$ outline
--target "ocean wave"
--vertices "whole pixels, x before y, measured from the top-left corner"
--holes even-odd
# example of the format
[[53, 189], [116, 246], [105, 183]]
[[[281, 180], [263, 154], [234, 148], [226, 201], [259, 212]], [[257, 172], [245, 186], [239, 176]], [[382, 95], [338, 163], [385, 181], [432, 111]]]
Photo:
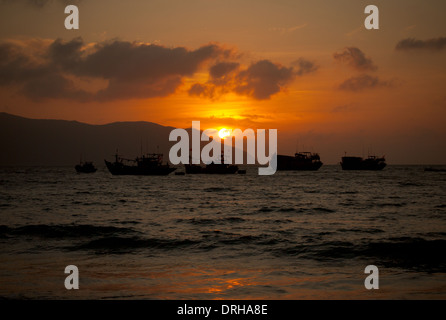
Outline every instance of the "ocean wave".
[[31, 236], [43, 238], [67, 238], [90, 237], [94, 237], [118, 234], [125, 234], [136, 233], [136, 231], [130, 228], [107, 226], [79, 225], [29, 225], [12, 228], [2, 225], [0, 228], [0, 236], [8, 237], [27, 236]]
[[235, 237], [219, 239], [221, 240], [218, 241], [223, 244], [230, 245], [245, 244], [254, 243], [265, 240], [265, 236], [263, 235], [256, 236], [254, 235], [240, 235]]
[[399, 182], [399, 186], [404, 187], [418, 187], [423, 186], [423, 184], [410, 181], [405, 181], [407, 182]]
[[364, 228], [366, 229], [358, 228], [342, 228], [337, 230], [340, 232], [344, 232], [361, 233], [375, 234], [378, 233], [384, 233], [385, 231], [380, 229], [374, 228], [368, 228], [370, 229]]
[[312, 189], [313, 190], [304, 190], [304, 193], [315, 194], [316, 193], [320, 193], [321, 191], [320, 190], [316, 190]]
[[259, 209], [258, 208], [258, 212], [271, 212], [274, 210], [271, 208], [267, 207], [263, 207]]
[[219, 230], [209, 231], [203, 232], [203, 240], [199, 248], [211, 246], [216, 247], [228, 248], [231, 246], [247, 245], [262, 246], [272, 246], [264, 250], [268, 250], [275, 248], [273, 247], [284, 242], [289, 243], [289, 240], [285, 238], [270, 234], [250, 235], [237, 234], [228, 232], [223, 232]]
[[234, 222], [238, 223], [246, 221], [245, 219], [238, 217], [229, 217], [221, 219], [227, 222], [232, 223]]
[[319, 212], [331, 213], [335, 213], [337, 211], [335, 210], [323, 207], [316, 207], [312, 209]]
[[238, 223], [245, 222], [246, 220], [242, 218], [238, 217], [228, 217], [224, 218], [218, 218], [214, 219], [208, 218], [201, 218], [181, 219], [177, 219], [176, 222], [181, 223], [186, 222], [184, 223], [189, 223], [195, 225], [211, 225], [225, 223]]
[[360, 192], [356, 191], [337, 191], [336, 194], [357, 194]]
[[365, 256], [371, 256], [383, 259], [385, 264], [390, 266], [424, 270], [428, 272], [446, 272], [446, 256], [443, 254], [446, 247], [446, 240], [426, 240], [419, 238], [406, 238], [404, 239], [395, 239], [394, 241], [371, 243], [362, 250], [359, 253]]
[[86, 243], [66, 248], [69, 250], [94, 250], [98, 252], [109, 253], [126, 253], [131, 252], [137, 249], [151, 248], [164, 249], [180, 249], [186, 246], [190, 246], [198, 244], [199, 242], [187, 239], [179, 240], [175, 239], [142, 238], [137, 236], [129, 237], [124, 237], [112, 236], [93, 240]]
[[289, 219], [265, 219], [267, 220], [263, 220], [262, 222], [267, 224], [271, 223], [276, 224], [286, 224], [293, 223], [293, 221]]
[[208, 187], [203, 189], [203, 192], [216, 192], [218, 193], [226, 191], [232, 191], [230, 192], [236, 191], [238, 191], [233, 188], [229, 187]]
[[281, 207], [283, 208], [279, 208], [278, 211], [281, 212], [291, 212], [297, 210], [293, 207]]
[[446, 272], [446, 256], [443, 254], [446, 247], [446, 240], [441, 239], [433, 240], [426, 240], [421, 238], [402, 237], [386, 239], [386, 241], [363, 243], [358, 244], [347, 241], [331, 241], [320, 244], [310, 245], [305, 246], [301, 245], [287, 247], [281, 250], [281, 254], [297, 255], [301, 258], [313, 259], [321, 261], [332, 260], [347, 260], [357, 258], [365, 259], [373, 261], [377, 265], [383, 265], [387, 267], [392, 267], [417, 270], [434, 273], [437, 272]]
[[403, 202], [399, 203], [377, 203], [376, 206], [379, 207], [402, 207], [407, 205], [407, 203]]
[[217, 223], [217, 219], [199, 218], [192, 218], [190, 219], [184, 220], [182, 221], [186, 221], [189, 223], [196, 225], [208, 225], [215, 224]]

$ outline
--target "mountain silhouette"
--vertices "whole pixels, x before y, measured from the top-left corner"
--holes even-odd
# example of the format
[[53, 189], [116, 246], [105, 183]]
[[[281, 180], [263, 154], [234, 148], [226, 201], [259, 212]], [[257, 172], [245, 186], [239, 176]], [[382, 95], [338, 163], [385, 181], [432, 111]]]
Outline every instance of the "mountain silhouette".
[[[74, 121], [58, 120], [31, 119], [0, 112], [0, 148], [1, 152], [0, 161], [0, 166], [55, 166], [76, 165], [80, 160], [87, 161], [92, 161], [100, 166], [104, 166], [104, 159], [114, 160], [113, 156], [117, 150], [120, 155], [130, 160], [144, 153], [163, 153], [164, 161], [168, 161], [169, 150], [175, 142], [169, 142], [169, 133], [176, 128], [143, 121], [135, 122], [117, 122], [101, 125], [93, 125]], [[189, 138], [192, 129], [188, 128]], [[202, 142], [202, 146], [209, 142]]]
[[0, 148], [2, 152], [0, 159], [0, 165], [6, 166], [17, 165], [73, 165], [81, 159], [85, 161], [93, 161], [98, 164], [103, 165], [104, 158], [111, 158], [117, 149], [121, 155], [131, 158], [138, 156], [142, 152], [156, 152], [163, 153], [166, 162], [168, 158], [168, 153], [171, 145], [168, 138], [173, 127], [168, 127], [149, 122], [118, 122], [102, 125], [92, 125], [74, 121], [29, 119], [0, 112]]

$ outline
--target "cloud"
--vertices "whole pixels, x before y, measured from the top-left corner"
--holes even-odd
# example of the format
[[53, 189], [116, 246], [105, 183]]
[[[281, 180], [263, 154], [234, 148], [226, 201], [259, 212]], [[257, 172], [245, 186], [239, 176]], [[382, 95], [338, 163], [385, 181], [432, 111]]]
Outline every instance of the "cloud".
[[[193, 76], [204, 63], [217, 58], [226, 58], [231, 55], [231, 51], [214, 44], [205, 45], [193, 51], [182, 47], [169, 48], [157, 45], [122, 41], [117, 40], [88, 45], [83, 42], [80, 37], [67, 42], [56, 40], [47, 45], [43, 52], [37, 52], [33, 46], [25, 44], [20, 45], [10, 42], [0, 43], [0, 85], [20, 85], [22, 94], [34, 100], [41, 100], [51, 98], [63, 98], [83, 101], [87, 100], [104, 101], [123, 99], [161, 97], [174, 93], [182, 83], [183, 78]], [[89, 92], [76, 88], [75, 78], [82, 79], [99, 79], [107, 81], [107, 86], [95, 92]]]
[[299, 59], [293, 62], [292, 61], [292, 65], [298, 67], [298, 70], [294, 73], [299, 76], [304, 76], [302, 75], [312, 73], [316, 71], [317, 71], [319, 67], [313, 62], [310, 61], [303, 58], [299, 58]]
[[221, 62], [212, 66], [209, 70], [209, 74], [213, 81], [216, 81], [223, 80], [232, 72], [239, 68], [240, 64], [235, 62]]
[[189, 95], [193, 96], [197, 96], [204, 97], [212, 99], [216, 98], [227, 92], [231, 91], [230, 84], [233, 80], [240, 66], [240, 64], [236, 62], [218, 62], [210, 67], [209, 72], [209, 80], [205, 83], [196, 83], [192, 85], [188, 91]]
[[188, 91], [188, 94], [192, 96], [196, 96], [205, 97], [213, 99], [215, 95], [215, 87], [211, 85], [207, 84], [204, 84], [196, 83], [192, 85]]
[[440, 51], [446, 48], [446, 37], [440, 37], [438, 38], [434, 38], [426, 40], [417, 40], [413, 38], [409, 38], [401, 40], [396, 46], [396, 50], [402, 51], [415, 50], [423, 50]]
[[26, 82], [21, 91], [24, 94], [30, 99], [38, 101], [44, 98], [49, 97], [57, 99], [61, 98], [78, 100], [82, 101], [89, 100], [89, 93], [88, 93], [76, 88], [73, 81], [64, 77], [59, 74], [55, 73], [49, 73], [44, 76], [37, 78], [33, 78]]
[[359, 76], [353, 77], [346, 80], [341, 84], [339, 85], [339, 89], [347, 91], [359, 92], [364, 90], [382, 87], [395, 87], [395, 81], [385, 81], [381, 80], [377, 77], [375, 77], [368, 75], [361, 75]]
[[208, 66], [208, 81], [204, 83], [195, 83], [188, 90], [189, 95], [214, 99], [231, 92], [258, 100], [265, 100], [280, 92], [295, 78], [315, 71], [317, 67], [314, 63], [301, 58], [295, 62], [296, 68], [283, 66], [268, 60], [255, 61], [244, 67], [236, 60], [241, 58], [235, 51], [216, 44], [208, 44], [193, 50], [182, 47], [165, 47], [160, 45], [116, 40], [96, 43], [86, 43], [80, 38], [75, 38], [70, 41], [56, 40], [19, 40], [0, 42], [0, 86], [13, 86], [26, 97], [35, 101], [43, 101], [47, 99], [65, 99], [79, 101], [105, 101], [162, 97], [174, 94], [187, 78], [193, 78], [203, 67]]
[[240, 72], [237, 76], [237, 81], [238, 83], [234, 89], [236, 93], [249, 96], [255, 99], [260, 100], [269, 99], [272, 95], [277, 93], [294, 78], [293, 69], [284, 67], [277, 64], [275, 64], [268, 60], [262, 60], [250, 65], [247, 69]]
[[359, 71], [373, 71], [377, 70], [377, 67], [370, 58], [366, 57], [364, 53], [358, 48], [354, 47], [346, 47], [342, 52], [333, 54], [334, 59], [340, 63], [344, 63], [355, 69]]
[[0, 43], [0, 85], [8, 85], [18, 83], [42, 76], [50, 73], [48, 66], [40, 64], [32, 59], [32, 55], [29, 55], [23, 52], [23, 48], [15, 43]]
[[239, 95], [250, 97], [257, 100], [263, 100], [270, 99], [272, 95], [278, 93], [290, 82], [294, 79], [296, 75], [292, 67], [288, 68], [272, 62], [268, 60], [261, 60], [253, 63], [248, 67], [242, 70], [239, 63], [229, 62], [219, 63], [211, 67], [209, 72], [210, 78], [206, 83], [192, 85], [188, 92], [191, 95], [201, 96], [213, 99], [229, 92], [233, 92]]

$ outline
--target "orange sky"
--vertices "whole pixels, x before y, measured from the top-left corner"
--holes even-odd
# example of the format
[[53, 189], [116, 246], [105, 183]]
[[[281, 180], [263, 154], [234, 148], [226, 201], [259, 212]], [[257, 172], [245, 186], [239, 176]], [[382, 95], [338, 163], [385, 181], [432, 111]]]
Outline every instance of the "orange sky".
[[444, 18], [446, 3], [435, 1], [373, 1], [380, 11], [380, 30], [365, 30], [363, 23], [366, 16], [363, 12], [368, 1], [227, 1], [190, 0], [186, 1], [73, 1], [80, 9], [80, 30], [64, 30], [64, 0], [42, 1], [0, 1], [0, 111], [32, 118], [66, 119], [98, 124], [120, 121], [149, 121], [176, 127], [190, 127], [192, 120], [200, 120], [203, 128], [214, 127], [279, 129], [279, 152], [290, 154], [303, 148], [319, 152], [327, 163], [336, 163], [345, 151], [360, 155], [364, 150], [386, 155], [390, 163], [446, 163], [445, 127], [446, 111], [446, 22]]

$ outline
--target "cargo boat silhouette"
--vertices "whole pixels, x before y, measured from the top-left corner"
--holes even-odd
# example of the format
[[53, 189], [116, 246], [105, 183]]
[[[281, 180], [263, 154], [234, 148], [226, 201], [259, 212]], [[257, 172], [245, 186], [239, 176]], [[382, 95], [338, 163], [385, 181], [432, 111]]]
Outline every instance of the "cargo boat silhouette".
[[383, 170], [386, 165], [384, 157], [368, 156], [368, 158], [364, 159], [362, 157], [350, 156], [343, 156], [340, 164], [343, 170]]
[[294, 156], [282, 155], [277, 155], [277, 170], [283, 170], [281, 171], [290, 170], [298, 170], [315, 171], [319, 169], [323, 164], [320, 160], [320, 156], [316, 153], [306, 152], [297, 152]]
[[97, 171], [97, 167], [96, 169], [92, 162], [82, 162], [82, 161], [77, 165], [75, 167], [75, 171], [76, 169], [77, 173], [93, 173]]
[[134, 159], [128, 159], [122, 158], [117, 154], [115, 154], [115, 161], [111, 162], [104, 160], [107, 167], [111, 174], [116, 175], [167, 175], [176, 170], [176, 168], [168, 166], [170, 164], [162, 164], [163, 154], [154, 153], [141, 156]]

